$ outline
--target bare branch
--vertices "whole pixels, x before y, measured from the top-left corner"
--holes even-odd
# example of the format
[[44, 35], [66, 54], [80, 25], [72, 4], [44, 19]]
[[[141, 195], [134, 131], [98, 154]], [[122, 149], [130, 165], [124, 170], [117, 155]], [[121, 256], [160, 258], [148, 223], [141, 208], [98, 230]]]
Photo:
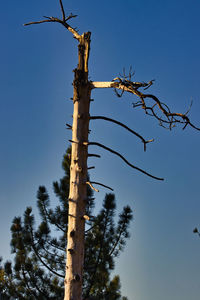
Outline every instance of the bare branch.
[[90, 219], [90, 217], [86, 215], [83, 215], [82, 218], [83, 219], [86, 221], [89, 221]]
[[[47, 20], [43, 20], [39, 21], [31, 22], [23, 24], [25, 26], [36, 24], [39, 24], [49, 22], [55, 22], [57, 21], [53, 21], [50, 16], [49, 18], [48, 16], [48, 19]], [[46, 16], [45, 18], [47, 18]]]
[[91, 86], [91, 89], [100, 88], [111, 88], [115, 87], [115, 83], [113, 81], [99, 82], [92, 81], [90, 82]]
[[139, 171], [148, 176], [157, 180], [163, 180], [165, 179], [154, 176], [147, 172], [143, 170], [142, 169], [135, 166], [126, 160], [126, 158], [116, 151], [106, 146], [105, 146], [102, 144], [95, 142], [85, 142], [82, 144], [87, 145], [93, 145], [98, 146], [118, 156], [128, 165], [133, 168]]
[[[189, 109], [185, 114], [181, 113], [172, 113], [167, 105], [159, 100], [157, 97], [151, 94], [145, 94], [138, 90], [138, 89], [142, 87], [145, 89], [149, 88], [153, 83], [153, 79], [147, 83], [142, 83], [129, 81], [123, 78], [115, 78], [114, 81], [116, 84], [115, 88], [121, 89], [125, 91], [129, 92], [139, 97], [141, 99], [134, 106], [140, 106], [144, 109], [146, 114], [152, 116], [154, 116], [159, 122], [161, 126], [162, 126], [171, 130], [174, 126], [178, 123], [184, 124], [183, 130], [188, 125], [198, 130], [200, 130], [200, 128], [198, 128], [194, 125], [191, 122], [188, 116], [187, 115], [191, 107], [191, 104]], [[145, 99], [149, 99], [153, 100], [153, 104], [151, 106], [147, 106]], [[157, 110], [156, 112], [156, 108], [163, 115], [159, 116]], [[163, 124], [167, 124], [165, 125], [163, 126]]]
[[94, 228], [100, 224], [96, 224], [92, 226], [88, 229], [86, 231], [85, 229], [85, 234], [86, 234]]
[[59, 0], [62, 13], [63, 18], [63, 22], [65, 22], [65, 17], [66, 19], [65, 14], [65, 13], [63, 5], [62, 0]]
[[58, 273], [50, 268], [44, 261], [40, 256], [36, 248], [34, 238], [32, 226], [33, 225], [29, 224], [29, 227], [31, 235], [32, 247], [34, 251], [35, 254], [44, 267], [45, 267], [51, 272], [57, 276], [63, 278], [65, 277], [63, 275]]
[[114, 191], [112, 188], [106, 185], [102, 184], [98, 182], [90, 181], [91, 184], [96, 184], [104, 187], [112, 191]]
[[[101, 156], [97, 154], [89, 154], [88, 152], [88, 157], [94, 157], [101, 158]], [[71, 140], [71, 142], [72, 142], [72, 141]]]
[[72, 126], [70, 124], [66, 123], [67, 129], [68, 129], [72, 130]]
[[[72, 13], [64, 20], [67, 21], [73, 18], [77, 17], [77, 15], [73, 15]], [[75, 29], [75, 28], [74, 27], [74, 29]]]
[[[165, 180], [162, 178], [154, 176], [140, 168], [135, 166], [126, 160], [126, 158], [116, 151], [100, 143], [96, 142], [77, 142], [72, 140], [68, 140], [72, 143], [76, 143], [77, 144], [81, 143], [86, 146], [93, 145], [99, 146], [100, 147], [120, 157], [126, 164], [135, 169], [139, 171], [148, 176], [157, 180]], [[91, 188], [95, 189], [92, 187], [91, 187]]]
[[124, 124], [118, 121], [111, 118], [110, 118], [103, 116], [92, 116], [91, 115], [90, 120], [96, 120], [100, 119], [112, 122], [119, 125], [135, 135], [139, 138], [140, 138], [144, 145], [144, 151], [146, 151], [146, 144], [150, 142], [155, 141], [153, 139], [146, 141], [141, 135], [134, 131]]
[[99, 190], [93, 187], [92, 183], [89, 181], [87, 181], [86, 184], [90, 186], [90, 188], [97, 192], [99, 192]]
[[[156, 96], [149, 94], [144, 94], [138, 91], [136, 92], [138, 93], [133, 92], [139, 96], [141, 100], [141, 105], [147, 115], [153, 115], [160, 123], [160, 125], [166, 124], [168, 129], [172, 129], [176, 124], [177, 123], [184, 124], [183, 129], [185, 129], [187, 125], [189, 125], [195, 129], [200, 131], [200, 128], [198, 128], [194, 125], [191, 122], [188, 116], [187, 117], [188, 111], [185, 114], [181, 113], [172, 113], [169, 108], [166, 109], [167, 106], [160, 101]], [[144, 99], [148, 99], [147, 98], [151, 99], [154, 101], [154, 105], [148, 107]], [[162, 112], [162, 116], [159, 116], [155, 109], [157, 108]]]
[[42, 16], [45, 18], [51, 20], [51, 17], [46, 16]]
[[[184, 130], [188, 124], [193, 128], [200, 131], [200, 129], [193, 124], [191, 122], [187, 115], [191, 107], [191, 104], [186, 113], [173, 113], [167, 105], [159, 100], [157, 97], [151, 94], [145, 94], [138, 90], [142, 88], [145, 90], [149, 88], [153, 84], [154, 80], [152, 80], [146, 83], [144, 82], [137, 82], [131, 81], [131, 77], [135, 74], [130, 72], [129, 71], [129, 76], [125, 75], [125, 71], [123, 76], [114, 78], [112, 82], [91, 82], [91, 88], [114, 88], [116, 93], [118, 97], [121, 97], [125, 91], [134, 94], [141, 99], [135, 103], [133, 103], [133, 107], [137, 107], [141, 106], [144, 110], [146, 114], [155, 118], [159, 121], [159, 124], [163, 127], [171, 130], [177, 124], [183, 124], [183, 128]], [[150, 99], [153, 103], [147, 106], [146, 99]], [[121, 94], [116, 91], [121, 90]]]
[[193, 101], [192, 99], [189, 107], [185, 114], [186, 116], [188, 114], [192, 106], [193, 102]]
[[65, 28], [71, 32], [76, 39], [80, 41], [81, 40], [81, 36], [77, 31], [76, 29], [70, 26], [70, 25], [66, 22], [72, 18], [76, 17], [77, 15], [70, 14], [66, 19], [64, 8], [63, 5], [62, 0], [58, 0], [60, 1], [60, 5], [62, 14], [62, 20], [58, 18], [54, 17], [50, 17], [44, 16], [45, 20], [38, 21], [34, 22], [25, 23], [24, 26], [27, 26], [35, 24], [39, 24], [52, 22], [56, 22], [62, 24]]

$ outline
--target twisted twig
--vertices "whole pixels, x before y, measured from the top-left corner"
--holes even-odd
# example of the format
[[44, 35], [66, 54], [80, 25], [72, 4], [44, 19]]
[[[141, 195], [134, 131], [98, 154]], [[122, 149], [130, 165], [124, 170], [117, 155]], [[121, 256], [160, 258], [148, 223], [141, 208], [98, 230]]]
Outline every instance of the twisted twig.
[[[177, 123], [184, 124], [183, 128], [184, 130], [188, 124], [195, 129], [200, 131], [200, 129], [193, 124], [191, 122], [187, 114], [189, 113], [192, 103], [186, 113], [173, 113], [167, 105], [159, 100], [157, 97], [151, 94], [145, 94], [138, 90], [140, 88], [144, 88], [144, 91], [152, 85], [154, 80], [152, 80], [147, 83], [133, 82], [129, 79], [128, 81], [126, 77], [121, 78], [117, 76], [113, 81], [112, 88], [123, 90], [121, 95], [118, 93], [119, 98], [123, 93], [125, 91], [129, 92], [139, 97], [140, 99], [137, 103], [133, 103], [133, 107], [141, 106], [144, 110], [146, 114], [154, 117], [158, 120], [160, 125], [171, 130]], [[153, 105], [148, 106], [145, 99], [149, 99], [153, 100]], [[158, 108], [162, 115], [160, 117], [155, 109]]]
[[[173, 113], [167, 105], [159, 100], [157, 97], [151, 94], [146, 94], [138, 90], [142, 88], [145, 90], [149, 88], [153, 84], [154, 80], [152, 80], [146, 83], [144, 82], [135, 82], [131, 79], [134, 73], [129, 72], [129, 76], [125, 75], [125, 70], [123, 75], [120, 77], [115, 77], [112, 81], [108, 82], [97, 82], [91, 81], [91, 89], [98, 88], [114, 88], [115, 91], [118, 97], [121, 97], [124, 92], [128, 92], [137, 96], [140, 100], [135, 103], [133, 103], [133, 107], [138, 107], [138, 106], [142, 107], [147, 115], [153, 116], [158, 120], [160, 125], [166, 128], [171, 130], [177, 123], [182, 124], [184, 130], [188, 124], [195, 129], [200, 131], [200, 129], [193, 124], [191, 122], [188, 116], [192, 103], [186, 113]], [[145, 99], [149, 99], [154, 102], [148, 106]], [[121, 94], [118, 93], [117, 90], [122, 90]], [[161, 117], [159, 114], [160, 111]], [[158, 111], [155, 110], [158, 109]]]

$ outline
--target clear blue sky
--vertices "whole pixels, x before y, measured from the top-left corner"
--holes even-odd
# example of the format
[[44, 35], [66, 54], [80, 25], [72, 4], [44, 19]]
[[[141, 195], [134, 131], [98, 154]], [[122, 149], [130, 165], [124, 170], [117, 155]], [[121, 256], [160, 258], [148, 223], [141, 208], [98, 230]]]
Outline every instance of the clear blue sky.
[[[96, 160], [90, 161], [97, 166], [91, 173], [91, 178], [113, 187], [116, 195], [119, 213], [122, 206], [130, 204], [134, 212], [134, 220], [131, 227], [131, 237], [125, 250], [118, 260], [115, 272], [120, 274], [123, 294], [131, 300], [198, 300], [200, 296], [200, 240], [192, 232], [194, 227], [200, 225], [199, 161], [200, 143], [200, 133], [190, 128], [184, 131], [177, 127], [172, 132], [162, 129], [153, 118], [147, 118], [141, 110], [132, 108], [132, 102], [136, 99], [129, 95], [119, 99], [111, 90], [95, 90], [93, 94], [94, 101], [91, 108], [91, 113], [112, 117], [124, 122], [147, 138], [155, 138], [154, 143], [149, 144], [145, 154], [141, 142], [127, 132], [111, 124], [95, 121], [91, 125], [91, 141], [98, 141], [119, 151], [133, 163], [158, 176], [165, 177], [165, 182], [157, 182], [129, 168], [118, 158], [101, 150], [95, 150], [103, 156], [100, 161]], [[22, 215], [26, 206], [33, 206], [35, 211], [36, 194], [38, 186], [44, 184], [51, 190], [52, 181], [62, 177], [61, 161], [70, 137], [70, 132], [65, 130], [65, 122], [71, 123], [72, 103], [68, 100], [72, 95], [73, 70], [77, 64], [77, 44], [68, 31], [56, 24], [44, 24], [39, 26], [23, 27], [22, 23], [39, 20], [43, 16], [60, 15], [58, 0], [1, 1], [0, 8], [1, 38], [0, 57], [0, 134], [1, 138], [0, 157], [0, 225], [1, 231], [0, 254], [5, 258], [9, 257], [10, 228], [13, 216]], [[161, 1], [155, 0], [97, 1], [63, 0], [67, 11], [79, 15], [70, 23], [79, 28], [80, 32], [92, 31], [92, 38], [90, 64], [90, 79], [96, 81], [110, 81], [120, 73], [123, 67], [128, 68], [131, 64], [136, 73], [135, 81], [157, 80], [151, 90], [175, 111], [185, 112], [193, 98], [193, 104], [190, 114], [193, 123], [200, 127], [200, 97], [199, 93], [200, 79], [200, 2], [196, 0], [175, 0]], [[99, 204], [107, 191], [102, 188], [96, 200]]]

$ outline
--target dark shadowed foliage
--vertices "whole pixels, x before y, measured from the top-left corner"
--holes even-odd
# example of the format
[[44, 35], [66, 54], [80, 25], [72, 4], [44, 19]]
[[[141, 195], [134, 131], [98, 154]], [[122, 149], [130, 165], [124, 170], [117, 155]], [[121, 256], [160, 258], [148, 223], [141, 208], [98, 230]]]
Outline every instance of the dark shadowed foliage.
[[[12, 234], [11, 245], [11, 251], [14, 256], [14, 263], [8, 261], [0, 267], [0, 292], [4, 300], [13, 297], [16, 299], [63, 299], [64, 292], [65, 259], [67, 228], [68, 199], [69, 189], [70, 159], [70, 149], [68, 149], [63, 159], [62, 165], [64, 172], [64, 177], [53, 183], [54, 192], [58, 200], [58, 206], [51, 208], [48, 192], [44, 186], [40, 186], [37, 193], [37, 204], [41, 220], [40, 224], [37, 227], [31, 207], [27, 207], [24, 213], [23, 217], [14, 217], [11, 229]], [[97, 215], [96, 217], [92, 216], [94, 205], [94, 200], [92, 190], [88, 187], [87, 215], [91, 217], [87, 222], [85, 237], [85, 249], [84, 282], [83, 287], [84, 295], [84, 299], [110, 299], [127, 299], [121, 296], [120, 287], [120, 279], [118, 275], [111, 278], [111, 272], [114, 268], [115, 264], [115, 258], [119, 256], [125, 245], [126, 240], [129, 236], [128, 227], [132, 217], [132, 211], [127, 205], [119, 215], [117, 223], [115, 220], [116, 206], [114, 194], [106, 194], [101, 211]]]

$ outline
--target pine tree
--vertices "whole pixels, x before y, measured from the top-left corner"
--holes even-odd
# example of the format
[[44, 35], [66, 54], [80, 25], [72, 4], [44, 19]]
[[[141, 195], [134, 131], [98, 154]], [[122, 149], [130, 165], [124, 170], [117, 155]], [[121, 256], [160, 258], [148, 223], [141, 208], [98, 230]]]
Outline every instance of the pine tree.
[[[19, 217], [14, 217], [11, 229], [12, 234], [11, 245], [11, 250], [14, 255], [14, 263], [7, 261], [4, 265], [0, 267], [0, 293], [6, 297], [12, 297], [19, 299], [63, 299], [64, 293], [65, 259], [67, 222], [69, 185], [70, 171], [70, 149], [68, 149], [64, 156], [62, 164], [65, 173], [63, 178], [58, 182], [53, 183], [54, 192], [59, 201], [59, 205], [51, 209], [49, 196], [45, 187], [40, 185], [37, 194], [37, 204], [41, 219], [41, 221], [36, 230], [35, 219], [30, 206], [26, 208], [23, 218]], [[129, 237], [128, 227], [132, 218], [132, 212], [129, 206], [125, 207], [119, 216], [117, 224], [114, 219], [116, 209], [115, 198], [114, 194], [106, 194], [101, 210], [96, 217], [91, 216], [94, 206], [94, 200], [92, 190], [88, 186], [87, 195], [87, 216], [91, 217], [87, 221], [85, 236], [85, 251], [84, 274], [83, 291], [84, 299], [107, 299], [112, 300], [123, 299], [120, 292], [120, 281], [119, 276], [115, 276], [112, 280], [110, 274], [114, 267], [114, 260], [124, 248], [126, 239]]]

